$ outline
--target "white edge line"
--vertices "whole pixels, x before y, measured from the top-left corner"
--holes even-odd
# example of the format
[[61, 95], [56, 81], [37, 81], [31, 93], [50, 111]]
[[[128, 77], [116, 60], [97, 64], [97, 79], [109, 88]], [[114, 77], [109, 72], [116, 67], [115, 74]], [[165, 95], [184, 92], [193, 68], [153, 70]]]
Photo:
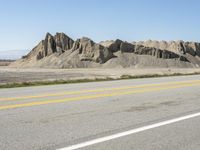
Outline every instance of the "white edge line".
[[192, 118], [200, 116], [200, 112], [198, 113], [188, 115], [173, 119], [157, 123], [141, 127], [134, 129], [119, 133], [108, 136], [103, 137], [95, 139], [78, 144], [69, 146], [70, 147], [67, 147], [59, 149], [57, 150], [74, 150], [85, 147], [96, 144], [111, 140], [126, 136], [136, 133], [137, 133], [147, 130], [155, 128], [162, 126], [163, 126], [178, 122]]

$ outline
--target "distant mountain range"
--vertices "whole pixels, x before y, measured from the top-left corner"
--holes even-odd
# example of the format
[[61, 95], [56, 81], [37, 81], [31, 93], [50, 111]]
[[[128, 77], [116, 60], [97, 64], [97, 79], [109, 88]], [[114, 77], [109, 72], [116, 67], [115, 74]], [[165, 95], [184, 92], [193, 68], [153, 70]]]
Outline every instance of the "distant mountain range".
[[7, 50], [3, 51], [0, 51], [0, 59], [5, 59], [14, 60], [19, 59], [23, 56], [27, 54], [29, 51], [30, 50]]

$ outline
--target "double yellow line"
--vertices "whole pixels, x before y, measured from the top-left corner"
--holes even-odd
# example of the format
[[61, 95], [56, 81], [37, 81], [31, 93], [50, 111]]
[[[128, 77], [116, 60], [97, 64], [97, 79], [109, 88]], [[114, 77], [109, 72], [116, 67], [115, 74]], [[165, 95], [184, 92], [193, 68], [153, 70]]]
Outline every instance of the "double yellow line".
[[[71, 101], [84, 100], [91, 99], [108, 97], [125, 95], [130, 94], [142, 93], [147, 92], [159, 91], [163, 90], [180, 88], [200, 85], [200, 80], [192, 80], [192, 81], [172, 82], [166, 83], [150, 84], [142, 85], [128, 86], [116, 88], [106, 88], [102, 89], [88, 90], [76, 91], [59, 93], [51, 94], [47, 94], [32, 96], [27, 96], [8, 98], [1, 98], [0, 101], [11, 101], [23, 99], [36, 98], [41, 98], [59, 96], [77, 94], [89, 93], [98, 92], [113, 91], [115, 92], [106, 93], [96, 94], [85, 96], [73, 97], [61, 99], [48, 100], [44, 101], [38, 101], [25, 103], [17, 104], [3, 105], [2, 107], [0, 104], [0, 110], [7, 109], [16, 108], [33, 106], [49, 104], [56, 103], [61, 103]], [[120, 90], [128, 90], [130, 91], [121, 91], [120, 93]], [[138, 89], [136, 90], [130, 90], [131, 89]]]
[[111, 91], [126, 90], [140, 88], [152, 87], [159, 86], [176, 85], [188, 83], [199, 83], [200, 81], [200, 80], [191, 80], [189, 81], [172, 82], [161, 83], [151, 84], [138, 85], [130, 86], [126, 86], [111, 88], [95, 89], [89, 90], [73, 91], [64, 92], [56, 93], [49, 93], [37, 95], [33, 95], [23, 96], [7, 98], [0, 98], [0, 102], [3, 101], [8, 101], [21, 100], [26, 99], [43, 98], [48, 97], [63, 96], [67, 95], [80, 94], [91, 93], [98, 92]]

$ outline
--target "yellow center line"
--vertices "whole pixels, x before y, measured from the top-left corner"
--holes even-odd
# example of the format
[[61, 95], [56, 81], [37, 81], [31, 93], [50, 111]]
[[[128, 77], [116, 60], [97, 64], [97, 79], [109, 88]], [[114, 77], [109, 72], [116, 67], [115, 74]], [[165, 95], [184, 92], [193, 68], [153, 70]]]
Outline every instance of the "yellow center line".
[[0, 101], [8, 101], [21, 100], [26, 99], [39, 98], [52, 97], [57, 96], [61, 96], [77, 94], [91, 93], [96, 92], [113, 91], [123, 90], [139, 88], [152, 87], [158, 86], [175, 85], [183, 84], [188, 83], [199, 83], [200, 81], [200, 80], [192, 80], [188, 81], [172, 82], [163, 83], [149, 84], [140, 85], [128, 86], [112, 88], [95, 89], [91, 90], [72, 91], [68, 92], [56, 93], [49, 93], [38, 95], [32, 96], [34, 95], [26, 96], [15, 97], [7, 98], [0, 98]]
[[86, 100], [90, 99], [101, 98], [107, 97], [120, 96], [124, 95], [140, 93], [149, 92], [165, 90], [172, 89], [182, 88], [184, 87], [199, 86], [200, 84], [200, 83], [187, 83], [189, 84], [179, 85], [171, 86], [161, 87], [151, 88], [138, 90], [130, 91], [121, 92], [117, 92], [102, 94], [91, 95], [85, 96], [75, 97], [63, 99], [51, 100], [45, 101], [29, 102], [31, 103], [14, 104], [10, 105], [0, 106], [0, 110], [7, 109], [15, 108], [26, 107], [41, 105], [51, 104], [56, 103], [62, 103], [70, 101]]

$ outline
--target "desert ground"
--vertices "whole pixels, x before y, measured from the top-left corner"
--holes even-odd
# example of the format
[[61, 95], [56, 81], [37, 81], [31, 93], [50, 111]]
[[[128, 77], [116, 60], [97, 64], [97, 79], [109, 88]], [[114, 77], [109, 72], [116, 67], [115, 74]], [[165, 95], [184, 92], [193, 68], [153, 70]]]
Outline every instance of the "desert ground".
[[4, 66], [0, 66], [0, 84], [15, 83], [25, 82], [44, 81], [65, 80], [87, 79], [94, 79], [99, 78], [97, 79], [111, 78], [115, 79], [119, 78], [124, 75], [134, 76], [147, 75], [155, 75], [153, 74], [162, 75], [169, 75], [177, 73], [182, 74], [200, 73], [200, 69], [196, 69], [192, 68], [192, 69], [169, 68], [149, 69], [143, 68], [145, 69], [134, 69], [130, 68], [122, 69], [123, 68], [117, 69], [105, 69], [99, 68], [95, 69], [95, 68], [90, 69], [86, 68], [82, 69], [38, 69], [34, 68], [28, 69], [23, 69], [11, 68]]
[[0, 60], [0, 66], [7, 66], [9, 65], [14, 61], [10, 60]]

